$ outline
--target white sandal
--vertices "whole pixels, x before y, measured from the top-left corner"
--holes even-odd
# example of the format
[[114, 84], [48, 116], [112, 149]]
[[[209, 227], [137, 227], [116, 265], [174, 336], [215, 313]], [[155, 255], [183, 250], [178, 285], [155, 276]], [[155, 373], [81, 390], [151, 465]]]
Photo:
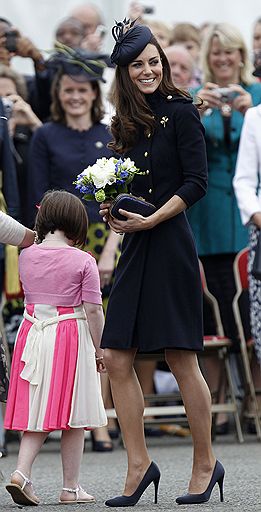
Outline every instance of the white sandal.
[[6, 485], [6, 489], [11, 495], [14, 502], [20, 505], [28, 505], [37, 506], [40, 502], [30, 496], [25, 492], [25, 488], [27, 484], [32, 485], [32, 481], [27, 477], [19, 470], [15, 470], [11, 475], [11, 477], [16, 473], [17, 473], [22, 477], [24, 481], [21, 487], [18, 483], [12, 483], [12, 482]]
[[79, 484], [76, 489], [68, 488], [62, 488], [63, 492], [64, 491], [72, 493], [75, 493], [75, 499], [71, 500], [59, 500], [59, 503], [62, 504], [67, 504], [92, 503], [96, 503], [96, 502], [95, 498], [91, 495], [87, 493], [87, 496], [89, 497], [84, 498], [80, 498], [79, 496], [79, 492], [81, 491], [85, 492]]

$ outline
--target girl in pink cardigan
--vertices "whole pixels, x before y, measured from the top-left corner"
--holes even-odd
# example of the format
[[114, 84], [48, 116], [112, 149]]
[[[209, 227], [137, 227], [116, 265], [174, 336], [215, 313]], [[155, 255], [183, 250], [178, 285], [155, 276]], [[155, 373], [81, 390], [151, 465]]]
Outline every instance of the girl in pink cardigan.
[[22, 505], [37, 505], [40, 501], [35, 494], [30, 480], [32, 465], [49, 432], [62, 429], [61, 450], [63, 470], [63, 487], [60, 497], [60, 503], [87, 503], [95, 501], [94, 497], [86, 493], [78, 483], [80, 465], [84, 442], [84, 429], [92, 429], [105, 425], [107, 421], [101, 395], [99, 372], [105, 371], [103, 363], [103, 352], [99, 347], [104, 322], [99, 277], [95, 259], [75, 246], [82, 246], [85, 242], [87, 230], [87, 216], [84, 206], [78, 198], [66, 191], [53, 191], [45, 194], [36, 218], [36, 229], [40, 243], [24, 249], [19, 257], [19, 267], [21, 280], [25, 296], [25, 305], [24, 318], [17, 335], [11, 370], [10, 383], [5, 420], [5, 428], [23, 431], [17, 466], [11, 477], [11, 482], [6, 487], [15, 502]]

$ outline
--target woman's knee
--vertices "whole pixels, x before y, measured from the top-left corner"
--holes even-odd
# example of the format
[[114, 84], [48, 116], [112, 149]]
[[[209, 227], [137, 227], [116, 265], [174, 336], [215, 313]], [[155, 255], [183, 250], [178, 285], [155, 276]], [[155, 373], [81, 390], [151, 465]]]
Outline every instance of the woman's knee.
[[121, 377], [125, 378], [128, 373], [133, 370], [133, 364], [134, 356], [130, 350], [123, 351], [111, 349], [104, 349], [104, 361], [108, 374], [110, 378], [117, 377]]
[[165, 359], [171, 371], [175, 376], [182, 375], [187, 373], [191, 373], [198, 367], [197, 358], [195, 353], [191, 351], [179, 350], [166, 350], [165, 355]]

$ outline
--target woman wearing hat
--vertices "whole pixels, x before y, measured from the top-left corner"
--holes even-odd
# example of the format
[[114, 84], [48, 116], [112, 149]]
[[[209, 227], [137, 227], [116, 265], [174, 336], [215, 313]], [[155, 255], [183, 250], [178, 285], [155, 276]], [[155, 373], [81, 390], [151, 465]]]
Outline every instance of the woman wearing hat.
[[[28, 216], [31, 220], [30, 224], [33, 226], [36, 209], [46, 191], [52, 189], [63, 189], [75, 195], [79, 195], [73, 183], [80, 172], [89, 165], [93, 165], [98, 158], [112, 156], [112, 152], [106, 146], [111, 139], [111, 136], [105, 124], [101, 123], [103, 116], [103, 110], [100, 83], [103, 79], [104, 62], [89, 56], [84, 50], [71, 50], [68, 54], [55, 53], [48, 62], [49, 68], [56, 71], [52, 86], [52, 121], [46, 123], [35, 132], [32, 141], [31, 147], [29, 177], [29, 191]], [[116, 262], [120, 237], [110, 230], [108, 226], [103, 223], [99, 215], [98, 203], [94, 202], [85, 203], [89, 221], [88, 236], [85, 249], [94, 255], [98, 263], [104, 305], [105, 307]], [[93, 451], [112, 451], [113, 445], [105, 426], [93, 433], [92, 440]], [[103, 375], [102, 380], [106, 394], [108, 386], [107, 376]]]
[[109, 217], [108, 203], [102, 205], [101, 214], [116, 233], [125, 233], [121, 255], [109, 301], [102, 343], [106, 367], [110, 378], [114, 401], [128, 456], [128, 471], [123, 495], [105, 501], [108, 506], [134, 506], [150, 483], [154, 482], [156, 502], [160, 472], [156, 464], [150, 461], [144, 440], [143, 421], [143, 396], [132, 366], [137, 351], [148, 352], [164, 351], [168, 365], [178, 381], [190, 426], [194, 447], [192, 475], [187, 495], [177, 498], [177, 503], [200, 503], [208, 501], [214, 485], [218, 482], [222, 499], [224, 468], [215, 458], [211, 446], [211, 397], [198, 365], [196, 352], [203, 349], [201, 298], [201, 286], [197, 255], [191, 231], [186, 218], [185, 210], [205, 195], [207, 184], [207, 172], [204, 133], [197, 110], [189, 96], [175, 88], [172, 82], [167, 58], [148, 27], [130, 24], [125, 20], [112, 29], [116, 42], [111, 59], [117, 65], [115, 86], [113, 98], [116, 111], [111, 128], [114, 139], [109, 146], [118, 153], [132, 159], [144, 175], [136, 176], [132, 183], [132, 193], [154, 203], [158, 211], [147, 217], [120, 210], [127, 218], [124, 222]]

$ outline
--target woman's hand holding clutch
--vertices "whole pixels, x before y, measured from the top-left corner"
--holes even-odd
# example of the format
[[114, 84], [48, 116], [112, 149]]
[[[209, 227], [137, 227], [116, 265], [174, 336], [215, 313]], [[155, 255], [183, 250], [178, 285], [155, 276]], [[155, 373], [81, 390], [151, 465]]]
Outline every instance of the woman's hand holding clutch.
[[125, 217], [126, 217], [126, 220], [119, 220], [115, 218], [109, 217], [109, 224], [112, 230], [119, 234], [128, 233], [145, 230], [150, 229], [154, 227], [153, 219], [153, 215], [147, 217], [143, 217], [142, 215], [130, 212], [120, 209], [119, 213]]

